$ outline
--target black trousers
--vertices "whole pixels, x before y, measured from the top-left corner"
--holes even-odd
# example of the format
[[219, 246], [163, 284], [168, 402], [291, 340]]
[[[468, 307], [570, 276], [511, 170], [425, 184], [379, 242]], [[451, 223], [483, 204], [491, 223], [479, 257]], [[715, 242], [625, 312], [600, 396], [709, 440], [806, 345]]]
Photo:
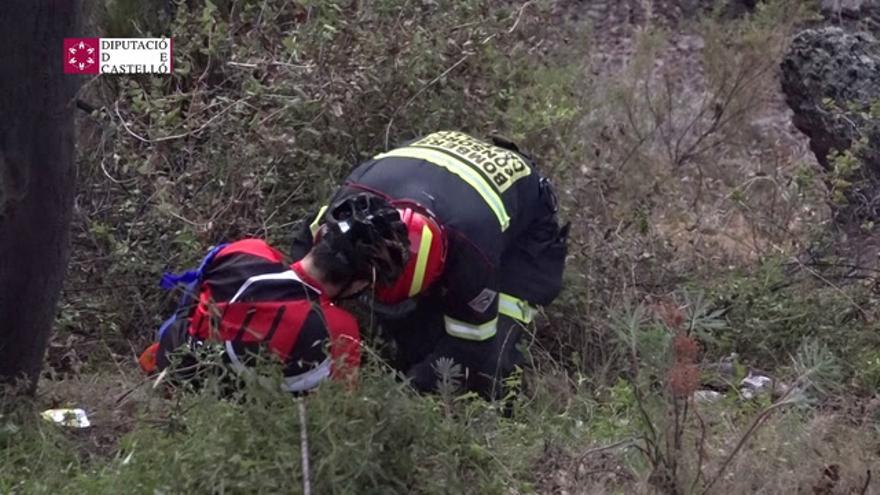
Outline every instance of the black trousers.
[[[473, 391], [490, 400], [503, 397], [505, 393], [504, 381], [516, 368], [525, 366], [525, 359], [518, 347], [524, 332], [523, 323], [501, 314], [497, 324], [497, 332], [494, 337], [484, 341], [468, 341], [457, 346], [440, 356], [450, 358], [460, 371], [453, 377], [461, 390]], [[442, 311], [432, 299], [422, 299], [414, 311], [401, 318], [379, 318], [382, 334], [396, 345], [392, 366], [404, 374], [433, 355], [445, 336], [445, 330]], [[439, 368], [431, 384], [423, 384], [424, 377], [414, 377], [416, 388], [426, 391], [436, 390], [436, 382], [441, 379]]]

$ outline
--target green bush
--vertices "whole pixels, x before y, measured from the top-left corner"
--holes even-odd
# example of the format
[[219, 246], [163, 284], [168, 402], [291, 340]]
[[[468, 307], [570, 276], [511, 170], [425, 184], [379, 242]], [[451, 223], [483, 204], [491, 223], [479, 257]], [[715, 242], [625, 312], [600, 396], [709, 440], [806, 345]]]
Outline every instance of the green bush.
[[825, 269], [805, 266], [797, 262], [786, 263], [779, 259], [769, 259], [753, 270], [739, 272], [725, 277], [715, 287], [714, 296], [719, 307], [725, 308], [729, 329], [720, 333], [718, 345], [711, 349], [716, 358], [735, 351], [743, 362], [759, 369], [770, 371], [784, 368], [799, 345], [810, 340], [825, 346], [840, 360], [843, 366], [843, 379], [857, 390], [868, 393], [876, 391], [878, 367], [875, 362], [880, 343], [874, 318], [874, 300], [868, 287], [863, 284], [846, 281], [835, 283], [837, 276]]
[[418, 396], [386, 369], [373, 364], [365, 369], [357, 390], [349, 390], [340, 384], [328, 383], [306, 398], [298, 399], [280, 390], [280, 382], [266, 374], [252, 375], [240, 391], [222, 395], [211, 381], [199, 392], [177, 392], [174, 400], [164, 401], [144, 412], [133, 432], [123, 437], [113, 455], [93, 457], [85, 463], [77, 459], [78, 447], [75, 432], [67, 435], [43, 420], [22, 421], [33, 416], [24, 412], [0, 425], [3, 462], [0, 466], [0, 490], [19, 493], [56, 493], [62, 489], [76, 493], [117, 493], [121, 486], [129, 493], [301, 493], [303, 487], [299, 401], [305, 404], [312, 493], [506, 493], [529, 490], [535, 479], [534, 465], [547, 445], [564, 446], [581, 439], [584, 431], [574, 407], [557, 408], [542, 400], [521, 398], [513, 406], [513, 415], [505, 418], [499, 406], [468, 397]]
[[11, 412], [7, 406], [0, 415], [0, 493], [52, 493], [64, 486], [64, 480], [69, 480], [80, 472], [81, 466], [71, 441], [55, 428], [37, 417], [31, 408], [32, 404], [25, 404]]

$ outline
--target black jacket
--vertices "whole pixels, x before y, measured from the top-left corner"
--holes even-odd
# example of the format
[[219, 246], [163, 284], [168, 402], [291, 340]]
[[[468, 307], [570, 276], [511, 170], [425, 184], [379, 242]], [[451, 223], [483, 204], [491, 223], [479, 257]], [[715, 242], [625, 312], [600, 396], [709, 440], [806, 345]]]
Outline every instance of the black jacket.
[[[510, 144], [490, 145], [459, 132], [437, 132], [411, 142], [360, 164], [348, 177], [332, 199], [331, 204], [348, 195], [369, 191], [393, 201], [413, 201], [432, 212], [448, 233], [448, 253], [443, 275], [437, 284], [427, 289], [420, 299], [430, 300], [431, 312], [442, 312], [442, 319], [420, 316], [419, 324], [436, 326], [442, 320], [442, 330], [409, 328], [410, 335], [425, 335], [422, 344], [430, 342], [430, 348], [416, 354], [427, 354], [409, 362], [411, 375], [435, 375], [430, 368], [437, 357], [451, 357], [474, 371], [485, 367], [476, 362], [496, 359], [477, 350], [494, 337], [499, 313], [499, 293], [509, 292], [534, 304], [548, 304], [559, 291], [564, 248], [555, 274], [543, 277], [532, 262], [511, 262], [530, 251], [540, 251], [544, 247], [532, 246], [536, 232], [544, 244], [556, 241], [560, 233], [555, 217], [555, 198], [546, 183], [535, 170], [532, 161]], [[311, 246], [311, 234], [305, 227], [294, 244], [294, 257], [303, 256]]]

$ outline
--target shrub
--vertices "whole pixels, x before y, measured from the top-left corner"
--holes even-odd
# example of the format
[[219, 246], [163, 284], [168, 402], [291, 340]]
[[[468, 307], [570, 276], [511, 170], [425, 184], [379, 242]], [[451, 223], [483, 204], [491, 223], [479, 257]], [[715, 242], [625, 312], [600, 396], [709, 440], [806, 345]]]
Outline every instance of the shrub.
[[825, 346], [840, 359], [843, 366], [841, 379], [856, 390], [873, 394], [876, 367], [870, 365], [879, 343], [873, 320], [873, 299], [867, 286], [839, 278], [840, 272], [821, 264], [809, 266], [799, 261], [787, 262], [777, 259], [769, 259], [753, 270], [732, 274], [720, 280], [714, 290], [715, 301], [719, 308], [724, 308], [729, 330], [721, 334], [714, 352], [716, 358], [734, 352], [746, 363], [763, 370], [774, 370], [785, 367], [794, 351], [793, 346], [812, 340]]
[[212, 379], [198, 392], [177, 391], [173, 400], [161, 401], [144, 410], [133, 432], [123, 437], [113, 455], [96, 457], [87, 462], [78, 462], [76, 445], [53, 425], [37, 420], [9, 422], [0, 417], [3, 463], [0, 469], [0, 489], [25, 493], [55, 493], [62, 488], [77, 493], [114, 493], [124, 486], [127, 493], [301, 493], [304, 487], [299, 403], [304, 404], [312, 493], [503, 493], [528, 491], [535, 478], [533, 466], [547, 444], [568, 445], [580, 429], [571, 408], [556, 408], [540, 400], [524, 398], [515, 405], [513, 417], [504, 417], [499, 406], [470, 397], [419, 396], [376, 361], [365, 369], [357, 390], [349, 390], [340, 384], [328, 383], [306, 398], [296, 398], [281, 390], [278, 375], [262, 372], [246, 377], [243, 388], [231, 394]]

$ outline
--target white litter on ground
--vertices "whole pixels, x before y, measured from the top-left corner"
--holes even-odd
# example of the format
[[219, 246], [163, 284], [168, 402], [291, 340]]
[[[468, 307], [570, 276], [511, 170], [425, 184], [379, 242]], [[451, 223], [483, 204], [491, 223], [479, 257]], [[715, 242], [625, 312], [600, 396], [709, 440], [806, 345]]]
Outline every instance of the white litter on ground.
[[91, 426], [91, 424], [84, 410], [77, 408], [75, 409], [50, 409], [42, 412], [40, 416], [47, 420], [63, 426], [78, 428], [87, 428]]

